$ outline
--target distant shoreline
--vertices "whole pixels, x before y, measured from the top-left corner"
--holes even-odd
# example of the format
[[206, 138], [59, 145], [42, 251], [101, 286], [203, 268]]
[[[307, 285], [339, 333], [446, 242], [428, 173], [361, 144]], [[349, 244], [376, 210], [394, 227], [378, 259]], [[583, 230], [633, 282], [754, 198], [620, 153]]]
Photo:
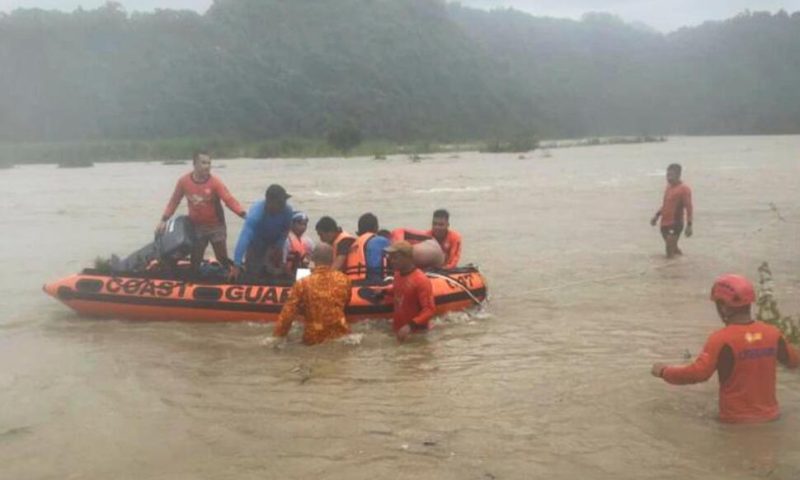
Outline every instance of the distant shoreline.
[[[90, 167], [98, 163], [159, 161], [169, 165], [188, 161], [196, 149], [206, 149], [217, 159], [250, 158], [267, 159], [276, 158], [365, 157], [372, 157], [379, 161], [390, 155], [407, 155], [413, 159], [425, 154], [467, 151], [486, 151], [486, 145], [498, 144], [497, 141], [473, 141], [454, 143], [419, 142], [404, 144], [379, 140], [368, 140], [345, 153], [336, 149], [321, 139], [288, 138], [260, 141], [247, 141], [228, 139], [185, 138], [160, 140], [119, 140], [19, 143], [0, 143], [0, 168], [9, 168], [15, 165], [55, 164], [63, 168]], [[524, 153], [537, 150], [624, 144], [655, 143], [668, 141], [666, 136], [614, 136], [571, 139], [532, 141], [526, 150], [514, 153]]]

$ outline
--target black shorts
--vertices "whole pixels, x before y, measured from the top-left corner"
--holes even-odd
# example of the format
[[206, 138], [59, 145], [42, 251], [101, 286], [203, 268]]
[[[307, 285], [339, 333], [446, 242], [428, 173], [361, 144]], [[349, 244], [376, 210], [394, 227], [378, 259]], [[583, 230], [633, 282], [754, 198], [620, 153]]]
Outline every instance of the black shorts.
[[676, 224], [669, 226], [662, 226], [661, 229], [662, 236], [674, 235], [675, 236], [680, 236], [684, 228], [684, 224]]

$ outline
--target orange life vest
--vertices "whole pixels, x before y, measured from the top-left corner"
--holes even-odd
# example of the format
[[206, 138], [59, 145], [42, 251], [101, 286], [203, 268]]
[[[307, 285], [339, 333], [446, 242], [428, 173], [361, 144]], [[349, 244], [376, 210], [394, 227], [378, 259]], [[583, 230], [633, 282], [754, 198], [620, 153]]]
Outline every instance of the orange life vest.
[[356, 238], [348, 253], [344, 268], [344, 273], [352, 280], [358, 280], [365, 279], [367, 274], [366, 247], [367, 242], [376, 235], [373, 233], [365, 233]]
[[[333, 243], [332, 246], [334, 253], [334, 259], [338, 254], [338, 246], [340, 242], [346, 239], [351, 239], [355, 240], [348, 251], [342, 271], [352, 279], [356, 279], [353, 272], [357, 271], [358, 260], [356, 250], [358, 239], [354, 236], [344, 231], [340, 231]], [[361, 263], [365, 263], [363, 259]], [[363, 251], [362, 256], [363, 258]]]
[[306, 244], [294, 232], [290, 231], [288, 235], [289, 244], [289, 248], [287, 260], [287, 263], [292, 271], [293, 271], [301, 267], [303, 258], [307, 257], [311, 253], [308, 249]]

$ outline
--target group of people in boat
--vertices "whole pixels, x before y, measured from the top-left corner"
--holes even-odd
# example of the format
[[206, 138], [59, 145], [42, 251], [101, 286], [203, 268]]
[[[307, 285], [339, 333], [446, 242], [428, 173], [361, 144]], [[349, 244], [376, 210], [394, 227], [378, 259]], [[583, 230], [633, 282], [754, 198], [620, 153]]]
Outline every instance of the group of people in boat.
[[[302, 315], [305, 324], [304, 343], [314, 344], [346, 334], [350, 330], [343, 311], [351, 296], [352, 281], [378, 286], [377, 301], [388, 296], [394, 303], [393, 329], [401, 341], [411, 333], [426, 331], [435, 310], [431, 281], [421, 269], [457, 268], [461, 254], [461, 236], [449, 226], [450, 215], [446, 209], [435, 210], [430, 230], [397, 229], [381, 231], [377, 215], [368, 212], [360, 216], [356, 236], [343, 230], [331, 216], [323, 216], [316, 222], [315, 229], [320, 241], [317, 245], [306, 233], [309, 221], [308, 214], [293, 209], [287, 201], [291, 196], [282, 185], [272, 184], [266, 190], [264, 198], [256, 202], [246, 211], [218, 177], [211, 174], [211, 157], [206, 151], [193, 154], [193, 170], [180, 178], [156, 228], [156, 234], [161, 235], [183, 199], [187, 200], [189, 219], [193, 227], [193, 242], [190, 257], [191, 268], [197, 272], [210, 242], [218, 262], [228, 268], [229, 282], [254, 282], [269, 279], [277, 280], [294, 278], [297, 270], [312, 267], [311, 275], [296, 282], [276, 324], [275, 335], [285, 336], [296, 317]], [[227, 229], [222, 208], [223, 203], [234, 213], [245, 220], [231, 260], [227, 248]], [[393, 272], [393, 284], [386, 286], [382, 283]]]

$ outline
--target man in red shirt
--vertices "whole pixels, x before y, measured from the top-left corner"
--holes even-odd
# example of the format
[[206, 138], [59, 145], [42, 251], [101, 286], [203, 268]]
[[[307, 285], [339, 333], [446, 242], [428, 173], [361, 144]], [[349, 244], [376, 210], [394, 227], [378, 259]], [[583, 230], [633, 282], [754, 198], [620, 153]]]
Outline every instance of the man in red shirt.
[[683, 366], [673, 366], [657, 363], [652, 366], [651, 374], [673, 384], [690, 384], [706, 381], [717, 370], [719, 381], [719, 419], [728, 423], [751, 423], [771, 421], [778, 418], [780, 413], [776, 395], [776, 365], [779, 361], [791, 369], [800, 366], [800, 357], [796, 349], [787, 342], [776, 327], [751, 319], [750, 308], [755, 299], [755, 293], [752, 285], [745, 277], [730, 274], [719, 277], [712, 287], [711, 298], [716, 304], [718, 314], [726, 326], [712, 334], [694, 363]]
[[385, 249], [389, 256], [389, 260], [394, 269], [394, 282], [387, 292], [393, 300], [394, 307], [392, 327], [399, 341], [404, 341], [413, 332], [424, 332], [428, 330], [430, 321], [435, 313], [435, 303], [431, 281], [422, 271], [415, 266], [413, 259], [413, 246], [404, 240], [393, 244]]
[[436, 239], [445, 255], [445, 260], [441, 268], [450, 269], [456, 268], [460, 260], [462, 239], [459, 233], [449, 228], [449, 212], [444, 209], [440, 209], [433, 212], [432, 225], [432, 229], [424, 233]]
[[693, 233], [692, 227], [693, 215], [693, 210], [691, 189], [680, 180], [682, 169], [681, 164], [672, 164], [668, 166], [666, 176], [668, 184], [664, 194], [662, 206], [651, 219], [651, 225], [655, 226], [660, 216], [661, 219], [661, 233], [665, 242], [667, 259], [683, 253], [678, 247], [678, 240], [684, 229], [684, 209], [686, 213], [686, 236], [691, 237]]
[[217, 260], [224, 265], [230, 264], [226, 244], [226, 226], [221, 201], [232, 211], [240, 217], [245, 218], [246, 212], [228, 190], [222, 181], [210, 174], [211, 164], [211, 157], [206, 151], [198, 151], [193, 156], [193, 171], [182, 176], [178, 180], [171, 198], [156, 229], [157, 234], [163, 233], [166, 223], [175, 212], [182, 199], [186, 197], [190, 221], [194, 226], [195, 240], [191, 256], [191, 263], [193, 270], [197, 270], [209, 242], [211, 243]]

